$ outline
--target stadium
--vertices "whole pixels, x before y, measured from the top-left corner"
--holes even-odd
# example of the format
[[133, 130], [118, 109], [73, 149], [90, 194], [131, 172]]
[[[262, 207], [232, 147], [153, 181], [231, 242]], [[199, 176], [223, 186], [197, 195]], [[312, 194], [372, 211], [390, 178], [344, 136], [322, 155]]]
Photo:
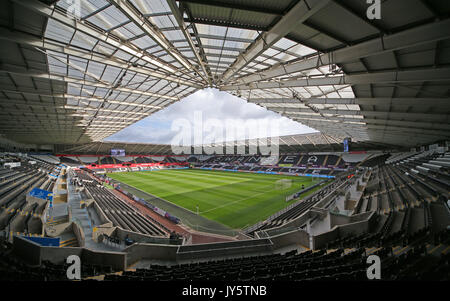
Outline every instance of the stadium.
[[[441, 0], [129, 0], [6, 0], [0, 2], [0, 115], [0, 280], [62, 281], [188, 281], [232, 282], [427, 280], [449, 281], [450, 238], [450, 1]], [[250, 137], [211, 143], [180, 144], [112, 141], [107, 138], [205, 89], [215, 89], [317, 130], [313, 133]]]

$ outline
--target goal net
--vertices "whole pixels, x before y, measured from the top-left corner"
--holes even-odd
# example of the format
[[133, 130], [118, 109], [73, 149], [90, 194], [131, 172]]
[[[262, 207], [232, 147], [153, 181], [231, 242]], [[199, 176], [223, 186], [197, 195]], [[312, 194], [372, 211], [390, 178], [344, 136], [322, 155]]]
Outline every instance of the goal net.
[[283, 190], [291, 188], [292, 184], [292, 179], [280, 179], [275, 182], [275, 190]]

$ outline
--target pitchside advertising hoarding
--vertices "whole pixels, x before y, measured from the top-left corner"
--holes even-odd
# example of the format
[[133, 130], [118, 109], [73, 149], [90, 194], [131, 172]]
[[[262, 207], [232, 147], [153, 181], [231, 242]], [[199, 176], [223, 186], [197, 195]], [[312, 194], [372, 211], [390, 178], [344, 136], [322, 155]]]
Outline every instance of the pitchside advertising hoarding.
[[115, 168], [132, 167], [130, 168], [137, 167], [149, 167], [170, 166], [184, 166], [188, 163], [183, 162], [181, 163], [173, 162], [175, 163], [148, 163], [128, 164], [99, 164], [101, 165], [95, 164], [85, 165], [81, 166], [82, 168], [95, 169], [106, 169]]
[[302, 176], [312, 177], [323, 178], [335, 178], [335, 176], [326, 175], [322, 174], [304, 173], [302, 172], [304, 171], [296, 170], [291, 170], [291, 172], [283, 172], [266, 170], [251, 171], [247, 170], [231, 169], [218, 168], [204, 167], [199, 167], [196, 169], [205, 170], [214, 170], [221, 171], [242, 172], [249, 173], [266, 174], [270, 174], [272, 175], [277, 174], [281, 175]]
[[119, 185], [115, 185], [115, 189], [120, 192], [137, 202], [144, 206], [152, 210], [156, 213], [168, 219], [177, 224], [180, 223], [180, 219], [178, 217], [174, 216], [167, 212], [151, 204], [146, 202], [145, 200], [138, 197], [120, 188], [120, 183]]

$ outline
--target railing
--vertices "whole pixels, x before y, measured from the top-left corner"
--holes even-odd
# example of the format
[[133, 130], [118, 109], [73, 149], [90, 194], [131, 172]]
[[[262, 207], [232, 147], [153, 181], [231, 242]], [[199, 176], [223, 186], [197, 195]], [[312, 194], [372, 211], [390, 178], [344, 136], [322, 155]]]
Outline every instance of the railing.
[[230, 254], [238, 250], [238, 253], [245, 252], [244, 250], [248, 251], [252, 249], [269, 248], [273, 246], [273, 242], [268, 238], [262, 238], [264, 239], [250, 240], [246, 240], [227, 242], [212, 243], [180, 246], [177, 251], [177, 255], [192, 255], [199, 254], [203, 253], [203, 255], [215, 253], [218, 254], [232, 255]]
[[264, 230], [264, 231], [268, 237], [270, 237], [294, 231], [302, 229], [300, 228], [302, 227], [298, 227], [290, 226], [291, 227], [280, 228]]
[[242, 232], [241, 231], [234, 229], [224, 229], [210, 228], [202, 226], [198, 224], [192, 224], [188, 221], [187, 220], [183, 220], [183, 224], [184, 224], [188, 226], [192, 229], [194, 230], [203, 232], [212, 233], [220, 235], [229, 236], [233, 237], [238, 235]]
[[82, 226], [81, 222], [78, 218], [74, 217], [73, 216], [71, 221], [77, 225], [82, 229], [83, 226]]
[[354, 177], [345, 179], [346, 173], [339, 178], [329, 184], [325, 186], [315, 193], [308, 196], [304, 199], [296, 202], [269, 217], [266, 221], [260, 222], [254, 225], [243, 230], [243, 233], [249, 233], [256, 230], [266, 223], [270, 222], [279, 216], [288, 211], [294, 207], [305, 201], [307, 201], [322, 191], [326, 191], [326, 190], [336, 184], [336, 186], [333, 190], [329, 192], [319, 201], [315, 202], [316, 207], [319, 202], [323, 203], [324, 200], [327, 200], [325, 205], [329, 203], [329, 199], [333, 192], [340, 188], [350, 186], [355, 180], [356, 176]]
[[133, 243], [140, 244], [138, 243], [153, 244], [159, 244], [178, 245], [182, 245], [183, 241], [183, 238], [176, 238], [150, 237], [144, 237], [139, 240], [140, 241], [136, 241]]
[[[286, 196], [286, 200], [291, 200], [295, 198], [297, 198], [302, 194], [307, 192], [325, 183], [329, 180], [327, 179], [328, 180], [323, 180], [317, 183], [299, 191], [287, 197]], [[294, 196], [299, 195], [296, 197]]]
[[301, 203], [309, 200], [313, 197], [318, 193], [327, 189], [332, 185], [336, 183], [337, 182], [333, 182], [323, 187], [318, 191], [315, 193], [308, 196], [304, 199], [299, 200], [286, 207], [285, 208], [270, 216], [264, 221], [259, 222], [249, 227], [242, 230], [243, 233], [250, 233], [255, 230], [259, 228], [266, 223], [270, 222], [276, 218], [297, 206]]

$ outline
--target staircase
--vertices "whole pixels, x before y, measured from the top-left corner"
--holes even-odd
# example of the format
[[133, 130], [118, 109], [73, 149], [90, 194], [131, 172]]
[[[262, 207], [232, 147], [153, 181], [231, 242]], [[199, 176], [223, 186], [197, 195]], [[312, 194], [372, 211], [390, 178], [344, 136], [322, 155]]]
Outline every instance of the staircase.
[[368, 156], [358, 163], [355, 167], [357, 168], [361, 166], [361, 164], [362, 164], [368, 160], [376, 156], [376, 154], [372, 154]]
[[[84, 243], [84, 247], [94, 250], [109, 251], [122, 251], [122, 246], [118, 247], [110, 246], [97, 242], [92, 239], [93, 235], [93, 226], [87, 208], [81, 208], [81, 204], [82, 200], [80, 195], [70, 183], [70, 179], [68, 179], [68, 185], [69, 199], [68, 201], [72, 215], [72, 220], [78, 224], [83, 230], [85, 239]], [[73, 244], [73, 240], [68, 240], [72, 238], [70, 237], [63, 239], [63, 236], [61, 239], [65, 245], [63, 246], [70, 246]]]
[[71, 237], [73, 238], [68, 238], [61, 241], [60, 242], [60, 247], [79, 247], [78, 242], [75, 236]]

